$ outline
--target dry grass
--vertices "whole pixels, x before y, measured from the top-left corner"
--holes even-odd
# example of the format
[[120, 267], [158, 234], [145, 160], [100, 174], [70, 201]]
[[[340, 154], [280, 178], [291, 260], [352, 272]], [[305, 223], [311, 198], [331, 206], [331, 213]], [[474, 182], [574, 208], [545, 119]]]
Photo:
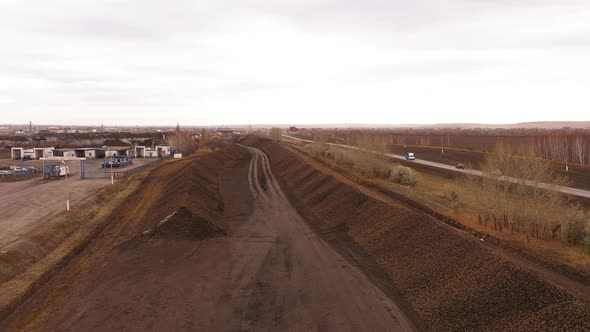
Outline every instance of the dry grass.
[[381, 155], [362, 151], [331, 147], [327, 145], [317, 144], [305, 145], [305, 149], [313, 155], [329, 158], [339, 165], [350, 167], [358, 171], [363, 175], [367, 177], [379, 179], [387, 179], [405, 185], [415, 185], [418, 180], [416, 173], [410, 168], [391, 162], [391, 159]]
[[208, 146], [203, 145], [198, 148], [198, 152], [201, 153], [212, 153], [216, 151], [212, 148]]

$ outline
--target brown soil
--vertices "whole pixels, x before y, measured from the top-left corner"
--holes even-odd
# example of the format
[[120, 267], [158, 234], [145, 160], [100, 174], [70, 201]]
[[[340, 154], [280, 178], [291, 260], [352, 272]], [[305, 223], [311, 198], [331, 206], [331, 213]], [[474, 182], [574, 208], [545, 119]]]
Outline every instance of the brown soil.
[[[112, 214], [110, 224], [83, 252], [0, 324], [0, 330], [136, 330], [339, 330], [412, 330], [413, 326], [393, 301], [370, 282], [363, 273], [336, 253], [311, 230], [286, 199], [271, 172], [268, 158], [256, 149], [247, 150], [233, 146], [220, 146], [219, 152], [163, 165], [154, 170], [143, 182], [140, 189]], [[231, 230], [227, 236], [202, 239], [202, 227], [195, 231], [195, 218], [204, 226], [204, 219]], [[181, 211], [178, 220], [173, 216], [151, 237], [141, 235], [177, 210]]]
[[211, 238], [224, 235], [227, 233], [224, 229], [212, 222], [195, 214], [186, 207], [180, 207], [150, 230], [143, 233], [146, 235], [153, 238], [178, 239], [186, 239], [190, 240], [199, 239]]
[[525, 330], [571, 330], [572, 325], [579, 330], [590, 329], [590, 305], [551, 284], [489, 248], [474, 237], [460, 232], [437, 220], [408, 208], [401, 202], [383, 202], [314, 168], [285, 147], [269, 141], [250, 142], [269, 154], [274, 172], [278, 175], [285, 190], [298, 200], [298, 207], [309, 210], [322, 223], [315, 226], [324, 233], [344, 227], [351, 238], [372, 257], [386, 272], [391, 282], [412, 306], [428, 328], [435, 330], [495, 330], [502, 329]]
[[0, 176], [0, 183], [18, 182], [19, 181], [29, 180], [33, 178], [41, 178], [43, 174], [39, 173], [34, 173], [36, 174], [27, 174], [22, 176], [18, 175], [4, 176]]

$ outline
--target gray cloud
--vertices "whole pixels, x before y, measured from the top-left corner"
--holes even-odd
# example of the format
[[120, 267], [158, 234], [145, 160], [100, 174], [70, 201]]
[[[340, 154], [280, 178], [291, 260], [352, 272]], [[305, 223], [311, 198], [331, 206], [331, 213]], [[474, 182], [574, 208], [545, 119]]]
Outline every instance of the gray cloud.
[[[283, 101], [287, 104], [305, 99], [304, 107], [311, 109], [311, 105], [330, 105], [341, 94], [352, 95], [349, 87], [370, 86], [365, 93], [377, 101], [381, 96], [376, 91], [390, 91], [389, 81], [403, 87], [403, 81], [412, 78], [438, 89], [439, 80], [459, 73], [470, 82], [484, 83], [500, 91], [513, 82], [525, 82], [518, 86], [532, 86], [527, 79], [540, 86], [520, 96], [535, 96], [552, 89], [563, 89], [568, 98], [590, 79], [590, 70], [581, 57], [590, 51], [590, 3], [580, 0], [553, 1], [423, 0], [412, 1], [392, 0], [295, 0], [273, 1], [262, 0], [172, 1], [145, 0], [84, 2], [71, 0], [40, 1], [6, 0], [0, 3], [0, 95], [3, 108], [36, 109], [46, 113], [65, 107], [91, 109], [98, 108], [114, 115], [122, 106], [137, 114], [144, 110], [157, 117], [152, 108], [163, 108], [190, 117], [191, 107], [210, 107], [213, 123], [218, 112], [229, 118], [238, 106], [264, 112], [262, 120]], [[554, 78], [576, 81], [571, 87], [553, 87]], [[9, 122], [22, 121], [17, 112], [8, 112]], [[543, 77], [532, 79], [538, 73], [528, 65], [543, 67]], [[258, 94], [266, 96], [259, 100], [245, 97]], [[571, 107], [582, 109], [585, 103], [579, 102]], [[312, 109], [309, 114], [297, 112], [299, 116], [314, 116]], [[567, 66], [576, 66], [575, 73]], [[454, 90], [465, 88], [457, 85]]]

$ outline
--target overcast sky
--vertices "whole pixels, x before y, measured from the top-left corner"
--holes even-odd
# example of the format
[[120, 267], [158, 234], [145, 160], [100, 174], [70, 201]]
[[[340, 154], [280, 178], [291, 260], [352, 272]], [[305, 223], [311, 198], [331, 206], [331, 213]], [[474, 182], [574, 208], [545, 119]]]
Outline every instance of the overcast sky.
[[149, 125], [174, 125], [177, 121], [188, 125], [284, 123], [310, 124], [325, 123], [440, 123], [459, 122], [504, 123], [544, 120], [590, 120], [590, 1], [551, 0], [293, 0], [284, 1], [252, 0], [231, 1], [139, 0], [51, 1], [0, 0], [0, 123], [35, 123]]

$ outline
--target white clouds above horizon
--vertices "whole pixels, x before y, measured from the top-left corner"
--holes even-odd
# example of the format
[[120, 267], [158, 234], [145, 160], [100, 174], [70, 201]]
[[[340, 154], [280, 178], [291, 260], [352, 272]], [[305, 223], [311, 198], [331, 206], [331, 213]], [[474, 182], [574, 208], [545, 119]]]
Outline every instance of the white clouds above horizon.
[[0, 1], [0, 123], [24, 123], [31, 120], [37, 123], [134, 124], [174, 124], [177, 120], [189, 124], [274, 123], [414, 123], [469, 122], [503, 123], [544, 120], [588, 120], [590, 76], [590, 4], [585, 1], [488, 1], [482, 0], [424, 1], [294, 1], [203, 1], [107, 0], [91, 2], [71, 1]]

